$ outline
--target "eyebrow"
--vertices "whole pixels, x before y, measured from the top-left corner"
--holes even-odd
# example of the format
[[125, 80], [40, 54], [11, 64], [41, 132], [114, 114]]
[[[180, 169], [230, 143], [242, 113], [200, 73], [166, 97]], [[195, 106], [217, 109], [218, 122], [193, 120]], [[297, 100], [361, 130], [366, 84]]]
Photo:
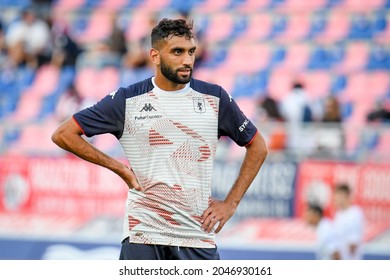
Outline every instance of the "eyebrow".
[[[185, 48], [181, 47], [175, 47], [171, 49], [171, 52], [178, 51], [185, 51]], [[193, 51], [196, 50], [196, 45], [195, 47], [191, 47], [189, 50], [189, 51]]]

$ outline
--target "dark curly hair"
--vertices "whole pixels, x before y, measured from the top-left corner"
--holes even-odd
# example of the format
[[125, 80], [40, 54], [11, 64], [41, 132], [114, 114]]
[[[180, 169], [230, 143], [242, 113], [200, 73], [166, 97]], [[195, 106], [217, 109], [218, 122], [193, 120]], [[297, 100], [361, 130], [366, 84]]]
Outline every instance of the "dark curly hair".
[[183, 37], [183, 36], [187, 39], [193, 38], [194, 36], [192, 32], [193, 24], [192, 22], [188, 22], [183, 19], [169, 19], [165, 18], [160, 21], [158, 25], [153, 28], [151, 35], [151, 41], [152, 47], [156, 47], [159, 42], [171, 36], [176, 36]]

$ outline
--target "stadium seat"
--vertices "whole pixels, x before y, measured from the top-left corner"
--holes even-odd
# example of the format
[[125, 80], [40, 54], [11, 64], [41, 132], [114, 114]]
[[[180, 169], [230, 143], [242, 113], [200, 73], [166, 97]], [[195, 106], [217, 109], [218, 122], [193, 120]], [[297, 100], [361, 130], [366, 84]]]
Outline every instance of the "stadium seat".
[[287, 11], [295, 13], [300, 12], [309, 12], [324, 8], [326, 4], [326, 0], [313, 0], [309, 1], [295, 0], [283, 0], [285, 1], [281, 1], [281, 2], [277, 8], [282, 11]]
[[51, 65], [45, 65], [41, 67], [40, 67], [37, 72], [34, 80], [31, 86], [32, 90], [33, 93], [37, 95], [37, 97], [41, 97], [49, 95], [54, 92], [58, 85], [60, 76], [60, 71], [61, 71], [58, 67]]
[[96, 42], [101, 41], [109, 37], [111, 33], [112, 27], [113, 21], [112, 23], [112, 18], [113, 14], [110, 12], [102, 8], [95, 8], [88, 21], [86, 29], [81, 33], [77, 37], [77, 41], [84, 44]]
[[292, 83], [296, 77], [288, 70], [281, 68], [279, 69], [274, 69], [270, 74], [268, 85], [268, 88], [269, 96], [273, 98], [278, 101], [281, 101], [291, 90]]
[[220, 12], [228, 8], [231, 0], [221, 0], [217, 1], [211, 0], [204, 0], [200, 2], [194, 8], [197, 13], [213, 13]]
[[265, 44], [234, 44], [230, 49], [227, 55], [227, 57], [224, 63], [222, 63], [220, 67], [226, 67], [230, 68], [232, 72], [250, 74], [266, 68], [269, 64], [271, 55], [271, 51], [269, 46]]
[[28, 155], [32, 156], [45, 155], [52, 155], [57, 154], [61, 152], [58, 148], [51, 140], [51, 136], [54, 131], [58, 126], [59, 124], [55, 121], [51, 119], [47, 119], [44, 123], [36, 123], [28, 125], [22, 128], [19, 139], [11, 144], [7, 150], [7, 154], [18, 155]]
[[368, 62], [369, 56], [369, 49], [368, 45], [364, 42], [353, 42], [346, 47], [345, 56], [343, 60], [340, 64], [334, 66], [334, 70], [335, 69], [340, 72], [347, 73], [355, 71], [360, 71], [366, 68]]
[[312, 71], [310, 72], [306, 72], [303, 76], [303, 82], [305, 86], [305, 89], [312, 100], [314, 100], [328, 96], [331, 92], [331, 78], [329, 72], [325, 71]]
[[86, 0], [56, 0], [54, 4], [54, 8], [58, 10], [66, 10], [73, 11], [78, 9], [79, 8], [84, 4]]
[[331, 43], [336, 42], [342, 40], [346, 38], [350, 29], [350, 23], [348, 15], [346, 15], [344, 10], [334, 9], [329, 13], [326, 27], [324, 31], [321, 35], [316, 38], [316, 41], [325, 43], [327, 42]]
[[287, 69], [291, 71], [300, 71], [306, 68], [308, 64], [310, 47], [308, 44], [304, 43], [294, 43], [294, 44], [286, 46], [286, 56], [283, 62], [278, 65], [278, 68], [283, 68]]
[[145, 36], [150, 33], [151, 29], [150, 24], [152, 19], [152, 15], [150, 11], [146, 9], [137, 9], [137, 12], [133, 12], [130, 17], [131, 19], [129, 22], [128, 27], [127, 25], [125, 36], [127, 41], [132, 42], [138, 42]]
[[[129, 1], [125, 0], [101, 0], [100, 7], [106, 10], [117, 11], [118, 11], [122, 8], [124, 8]], [[132, 0], [131, 2], [133, 2]]]
[[248, 0], [241, 2], [240, 5], [236, 6], [236, 8], [239, 12], [244, 13], [252, 12], [255, 11], [259, 11], [264, 9], [270, 5], [270, 1], [272, 0]]
[[384, 5], [385, 4], [385, 0], [372, 0], [368, 1], [364, 0], [344, 0], [341, 6], [342, 7], [350, 11], [351, 12], [370, 12], [377, 9], [381, 9]]
[[368, 17], [368, 15], [362, 14], [353, 14], [351, 18], [351, 24], [349, 34], [349, 38], [354, 39], [368, 39], [372, 38], [373, 34], [373, 27], [371, 22]]
[[16, 109], [14, 113], [8, 117], [8, 121], [11, 121], [15, 123], [19, 123], [30, 122], [36, 120], [38, 116], [41, 109], [42, 98], [40, 94], [36, 92], [32, 89], [29, 89], [24, 92], [19, 101]]
[[205, 42], [212, 45], [213, 44], [229, 39], [229, 38], [233, 31], [234, 27], [234, 20], [233, 16], [229, 13], [218, 13], [209, 18], [211, 19], [210, 20], [208, 24], [208, 28], [206, 30], [204, 34], [204, 38]]
[[272, 27], [272, 15], [268, 13], [254, 13], [256, 14], [251, 15], [249, 19], [247, 28], [243, 34], [241, 34], [240, 38], [237, 38], [241, 41], [250, 41], [254, 42], [259, 40], [264, 39], [271, 33]]
[[309, 15], [308, 13], [298, 12], [300, 13], [290, 14], [290, 15], [287, 20], [287, 24], [286, 29], [275, 38], [278, 42], [289, 43], [291, 43], [295, 41], [299, 41], [304, 38], [310, 33], [310, 28]]

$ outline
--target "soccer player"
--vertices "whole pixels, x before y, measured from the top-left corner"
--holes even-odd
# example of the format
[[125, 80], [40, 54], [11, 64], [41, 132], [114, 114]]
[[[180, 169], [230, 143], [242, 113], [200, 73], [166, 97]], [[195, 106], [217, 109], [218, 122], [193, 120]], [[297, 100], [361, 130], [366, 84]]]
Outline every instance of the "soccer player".
[[362, 209], [358, 206], [352, 204], [351, 192], [350, 187], [346, 184], [340, 184], [335, 187], [334, 198], [335, 206], [337, 210], [334, 221], [336, 230], [341, 239], [345, 248], [345, 254], [343, 255], [343, 259], [363, 259], [363, 247], [364, 225], [364, 215]]
[[[124, 231], [120, 259], [220, 259], [215, 240], [215, 236], [232, 216], [243, 196], [258, 172], [266, 157], [267, 151], [263, 138], [251, 121], [246, 118], [230, 95], [222, 87], [192, 78], [196, 47], [192, 31], [192, 25], [184, 20], [163, 19], [152, 31], [151, 36], [152, 47], [150, 51], [150, 58], [156, 69], [155, 76], [109, 94], [94, 106], [78, 112], [59, 127], [52, 136], [53, 141], [62, 148], [86, 160], [107, 168], [119, 175], [127, 184], [129, 188], [124, 225]], [[228, 136], [240, 146], [245, 146], [246, 152], [238, 177], [223, 201], [214, 200], [211, 196], [211, 184], [213, 164], [219, 136]], [[89, 137], [103, 133], [111, 133], [120, 141], [131, 168], [96, 149], [81, 137], [83, 134]]]
[[316, 258], [322, 260], [332, 260], [341, 259], [342, 251], [342, 247], [340, 243], [340, 237], [339, 239], [336, 232], [332, 221], [328, 218], [324, 217], [322, 208], [315, 204], [309, 204], [306, 211], [305, 215], [305, 219], [308, 224], [316, 228]]

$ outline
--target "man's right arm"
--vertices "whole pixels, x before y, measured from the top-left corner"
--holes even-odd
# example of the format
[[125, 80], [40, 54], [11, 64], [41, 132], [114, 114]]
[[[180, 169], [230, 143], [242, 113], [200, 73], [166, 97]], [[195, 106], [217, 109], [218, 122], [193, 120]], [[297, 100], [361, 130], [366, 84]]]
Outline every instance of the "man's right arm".
[[73, 118], [70, 118], [58, 127], [52, 136], [52, 141], [64, 150], [68, 151], [85, 160], [109, 169], [115, 173], [123, 179], [129, 187], [139, 191], [145, 191], [138, 183], [135, 175], [129, 167], [99, 150], [92, 145], [82, 137], [83, 132], [79, 126]]

